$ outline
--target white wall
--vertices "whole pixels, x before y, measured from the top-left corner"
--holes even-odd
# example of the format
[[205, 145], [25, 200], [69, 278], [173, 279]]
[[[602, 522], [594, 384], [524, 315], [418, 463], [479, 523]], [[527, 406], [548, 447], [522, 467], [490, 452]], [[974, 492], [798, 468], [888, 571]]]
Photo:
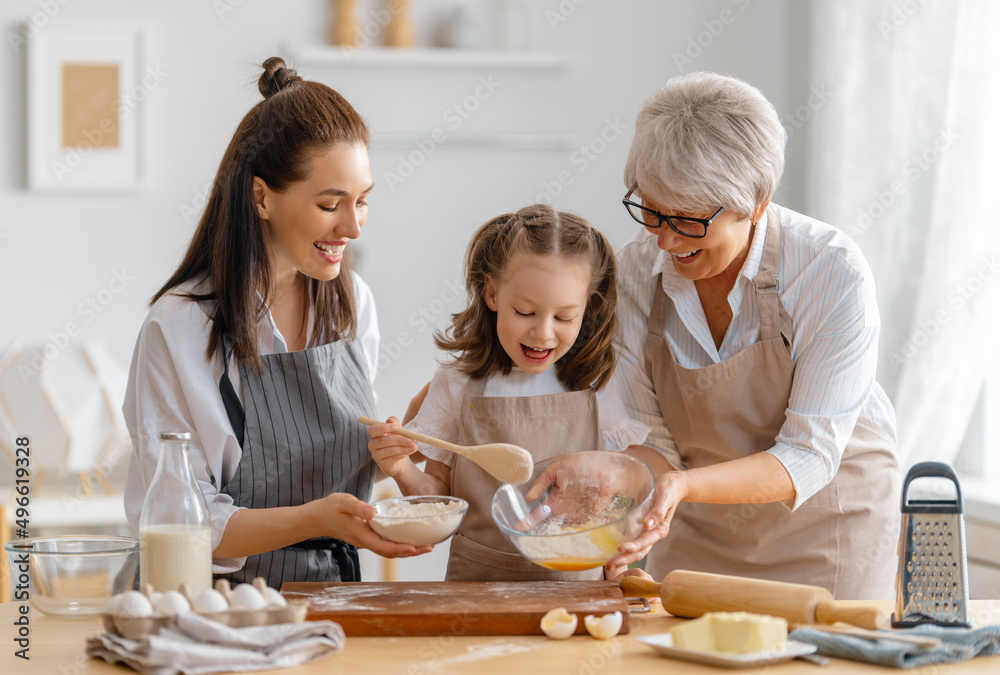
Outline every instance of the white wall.
[[[0, 26], [5, 34], [0, 75], [7, 94], [0, 103], [0, 202], [3, 206], [0, 221], [0, 351], [17, 340], [44, 345], [74, 321], [82, 330], [74, 342], [104, 337], [127, 360], [149, 298], [175, 268], [197, 220], [184, 212], [198, 205], [236, 123], [258, 97], [253, 83], [266, 56], [288, 54], [282, 46], [325, 42], [329, 14], [324, 1], [178, 0], [140, 3], [123, 0], [9, 0], [0, 5]], [[357, 243], [362, 274], [375, 290], [386, 356], [377, 383], [381, 415], [401, 414], [410, 396], [432, 375], [437, 356], [430, 337], [460, 305], [447, 284], [459, 280], [463, 250], [473, 229], [487, 219], [535, 200], [566, 170], [571, 181], [554, 200], [557, 206], [586, 216], [619, 245], [634, 231], [619, 201], [625, 190], [621, 176], [637, 108], [655, 88], [677, 73], [706, 68], [737, 75], [759, 86], [785, 117], [807, 100], [801, 36], [808, 23], [802, 4], [783, 0], [662, 1], [528, 0], [533, 47], [578, 55], [578, 65], [566, 71], [464, 70], [430, 72], [340, 69], [304, 64], [300, 73], [339, 88], [370, 121], [377, 142], [379, 133], [404, 132], [425, 135], [444, 125], [444, 111], [473, 93], [480, 77], [503, 83], [453, 132], [524, 131], [571, 133], [588, 146], [605, 133], [604, 151], [586, 162], [576, 149], [524, 152], [479, 149], [456, 142], [441, 144], [408, 179], [390, 189], [385, 178], [415, 148], [371, 150], [376, 188], [364, 237]], [[42, 195], [26, 191], [24, 50], [14, 51], [7, 37], [51, 4], [59, 8], [50, 25], [73, 19], [129, 18], [148, 22], [147, 64], [166, 74], [144, 103], [147, 178], [143, 190], [130, 194]], [[789, 164], [778, 201], [799, 209], [806, 137], [790, 128]], [[107, 288], [116, 272], [129, 284], [92, 318], [79, 307]], [[444, 0], [416, 0], [421, 37], [430, 34], [430, 19], [451, 3]], [[471, 3], [478, 17], [487, 16], [490, 2]], [[385, 3], [365, 1], [362, 19]], [[402, 575], [423, 574], [422, 568], [403, 563]], [[677, 67], [685, 52], [694, 57]]]

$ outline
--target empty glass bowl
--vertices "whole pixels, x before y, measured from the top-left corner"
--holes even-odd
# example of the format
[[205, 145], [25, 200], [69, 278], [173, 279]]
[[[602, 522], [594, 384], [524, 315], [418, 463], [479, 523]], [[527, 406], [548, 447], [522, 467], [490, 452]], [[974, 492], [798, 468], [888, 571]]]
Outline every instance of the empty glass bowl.
[[375, 502], [376, 515], [368, 521], [372, 529], [386, 540], [417, 546], [431, 545], [439, 543], [449, 538], [457, 531], [468, 509], [468, 503], [464, 500], [456, 497], [431, 495], [393, 498]]
[[18, 592], [26, 591], [31, 604], [44, 614], [66, 617], [80, 617], [98, 614], [104, 611], [110, 596], [132, 589], [137, 578], [139, 565], [139, 541], [133, 537], [70, 535], [13, 540], [4, 546], [11, 566], [15, 600], [25, 598], [17, 596]]
[[495, 493], [491, 506], [492, 518], [510, 543], [527, 559], [545, 568], [564, 571], [578, 571], [601, 566], [616, 555], [619, 544], [634, 539], [642, 530], [642, 519], [650, 508], [654, 481], [653, 471], [644, 462], [624, 453], [600, 451], [569, 453], [536, 464], [532, 478], [522, 485], [503, 484]]

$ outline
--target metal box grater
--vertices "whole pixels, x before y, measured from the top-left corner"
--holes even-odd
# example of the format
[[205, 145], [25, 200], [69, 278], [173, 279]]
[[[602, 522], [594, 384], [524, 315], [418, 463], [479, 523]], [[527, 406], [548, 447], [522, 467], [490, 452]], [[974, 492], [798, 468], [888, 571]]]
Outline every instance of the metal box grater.
[[[971, 627], [968, 614], [968, 571], [963, 501], [957, 476], [949, 465], [939, 462], [921, 462], [910, 468], [903, 485], [901, 503], [901, 532], [898, 549], [899, 565], [896, 581], [896, 607], [892, 617], [893, 627], [905, 627], [928, 623], [944, 626]], [[923, 477], [947, 478], [955, 484], [955, 500], [909, 499], [908, 492], [911, 481]]]

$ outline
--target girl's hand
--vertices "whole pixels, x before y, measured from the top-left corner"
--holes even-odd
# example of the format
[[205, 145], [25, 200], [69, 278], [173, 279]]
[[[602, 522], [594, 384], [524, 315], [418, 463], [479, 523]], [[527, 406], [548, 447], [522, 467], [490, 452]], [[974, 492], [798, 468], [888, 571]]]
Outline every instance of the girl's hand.
[[607, 562], [606, 569], [621, 568], [646, 556], [655, 543], [666, 536], [669, 530], [669, 525], [678, 505], [688, 494], [687, 475], [681, 471], [671, 471], [663, 474], [657, 479], [653, 494], [652, 505], [644, 520], [644, 531], [634, 541], [622, 543], [618, 549], [620, 554]]
[[399, 478], [415, 467], [410, 456], [416, 452], [416, 444], [414, 440], [392, 433], [401, 426], [397, 417], [390, 417], [385, 424], [380, 424], [369, 427], [370, 440], [368, 446], [370, 452], [374, 460], [386, 475], [394, 479]]
[[371, 529], [367, 521], [376, 514], [374, 507], [352, 495], [344, 493], [333, 493], [313, 503], [316, 507], [313, 516], [319, 520], [320, 528], [330, 536], [340, 539], [357, 547], [368, 549], [383, 557], [408, 557], [423, 554], [432, 550], [434, 546], [415, 547], [409, 544], [402, 544], [384, 540]]

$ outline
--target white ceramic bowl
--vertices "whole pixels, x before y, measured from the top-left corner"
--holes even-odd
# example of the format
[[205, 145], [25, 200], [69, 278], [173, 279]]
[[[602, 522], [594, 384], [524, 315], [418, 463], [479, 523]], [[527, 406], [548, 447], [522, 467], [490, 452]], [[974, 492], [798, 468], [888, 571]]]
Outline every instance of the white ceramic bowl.
[[15, 540], [7, 543], [4, 547], [11, 565], [14, 587], [26, 587], [31, 604], [44, 614], [66, 617], [78, 617], [94, 615], [103, 612], [111, 596], [132, 589], [137, 578], [139, 565], [139, 541], [133, 537], [68, 535]]
[[[545, 568], [563, 571], [578, 571], [601, 566], [617, 554], [618, 545], [637, 537], [642, 529], [642, 519], [650, 508], [654, 481], [653, 471], [645, 463], [624, 453], [603, 451], [569, 453], [536, 464], [532, 478], [522, 485], [505, 484], [496, 491], [491, 504], [492, 517], [503, 534], [525, 558]], [[526, 496], [540, 480], [542, 495], [529, 501]], [[553, 471], [559, 474], [559, 482], [551, 482]]]
[[437, 544], [451, 537], [458, 529], [468, 509], [468, 502], [457, 497], [429, 495], [393, 498], [375, 502], [376, 515], [368, 521], [373, 531], [387, 540], [420, 546]]

